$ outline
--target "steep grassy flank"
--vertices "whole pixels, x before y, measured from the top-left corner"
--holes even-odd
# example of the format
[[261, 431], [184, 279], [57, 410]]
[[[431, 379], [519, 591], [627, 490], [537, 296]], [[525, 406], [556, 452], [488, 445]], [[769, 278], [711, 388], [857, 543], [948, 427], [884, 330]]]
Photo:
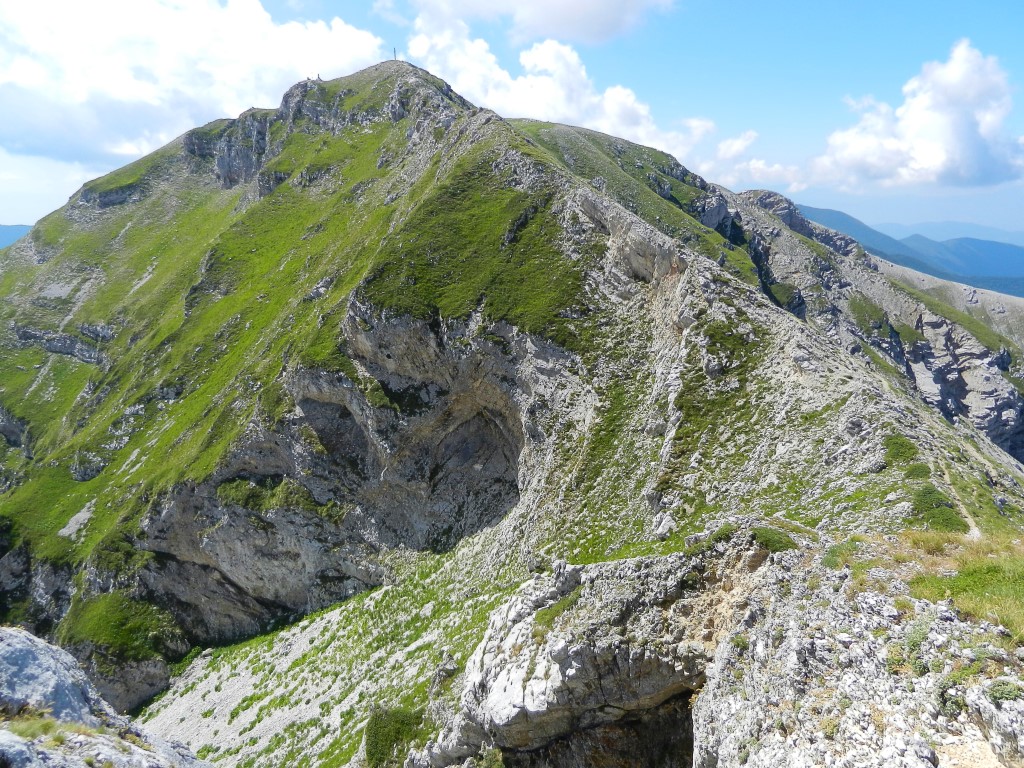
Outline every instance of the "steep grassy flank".
[[366, 285], [364, 294], [376, 305], [416, 317], [466, 317], [480, 306], [489, 320], [505, 320], [525, 330], [544, 335], [571, 349], [579, 343], [563, 314], [580, 300], [583, 266], [562, 254], [557, 246], [562, 230], [551, 212], [554, 190], [530, 194], [510, 188], [491, 168], [497, 158], [493, 151], [473, 151], [459, 160], [449, 177], [417, 205], [399, 233], [391, 237]]
[[[201, 479], [214, 469], [245, 422], [256, 400], [255, 382], [272, 381], [279, 374], [286, 349], [299, 350], [317, 335], [324, 303], [340, 301], [359, 282], [375, 254], [394, 208], [360, 202], [357, 186], [381, 175], [375, 160], [384, 146], [394, 146], [403, 139], [403, 125], [377, 124], [373, 128], [330, 139], [330, 163], [325, 165], [322, 144], [299, 138], [287, 143], [300, 167], [316, 164], [319, 173], [339, 172], [344, 180], [329, 193], [314, 193], [286, 184], [242, 213], [235, 208], [241, 191], [219, 189], [210, 179], [177, 168], [175, 179], [136, 204], [108, 208], [87, 224], [73, 223], [62, 210], [43, 221], [34, 236], [62, 250], [46, 265], [16, 264], [6, 284], [14, 294], [40, 292], [56, 280], [74, 286], [66, 303], [53, 309], [25, 303], [3, 302], [6, 317], [29, 326], [76, 332], [80, 323], [107, 323], [117, 330], [115, 338], [102, 346], [111, 363], [104, 368], [32, 349], [9, 348], [0, 358], [0, 401], [30, 425], [37, 462], [32, 468], [12, 457], [26, 473], [26, 482], [4, 496], [1, 511], [33, 545], [37, 556], [80, 561], [111, 531], [129, 499], [154, 494], [186, 478]], [[78, 546], [55, 534], [90, 500], [95, 500], [93, 515]], [[71, 479], [70, 466], [88, 454], [100, 454], [108, 467], [95, 479], [81, 484]], [[325, 274], [335, 279], [332, 292], [317, 304], [302, 299]], [[153, 399], [158, 389], [169, 386], [181, 394], [171, 403]]]
[[119, 592], [112, 592], [84, 601], [76, 600], [58, 631], [58, 638], [62, 644], [72, 645], [85, 642], [98, 643], [116, 653], [122, 658], [138, 661], [156, 657], [163, 653], [165, 645], [179, 631], [170, 615], [149, 604], [136, 601]]
[[111, 192], [136, 186], [146, 178], [153, 175], [162, 168], [171, 164], [178, 154], [179, 148], [175, 142], [100, 178], [86, 183], [83, 188], [86, 192], [98, 193]]

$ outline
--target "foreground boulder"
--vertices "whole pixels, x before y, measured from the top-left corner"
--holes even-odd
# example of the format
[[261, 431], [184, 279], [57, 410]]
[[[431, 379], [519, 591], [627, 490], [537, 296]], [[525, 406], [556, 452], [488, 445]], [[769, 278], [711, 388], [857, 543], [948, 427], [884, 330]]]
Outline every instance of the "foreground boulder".
[[20, 629], [4, 627], [0, 629], [0, 765], [13, 768], [28, 768], [99, 765], [115, 768], [131, 766], [135, 768], [200, 768], [209, 764], [198, 760], [184, 748], [157, 738], [133, 725], [130, 719], [119, 716], [98, 694], [72, 656]]

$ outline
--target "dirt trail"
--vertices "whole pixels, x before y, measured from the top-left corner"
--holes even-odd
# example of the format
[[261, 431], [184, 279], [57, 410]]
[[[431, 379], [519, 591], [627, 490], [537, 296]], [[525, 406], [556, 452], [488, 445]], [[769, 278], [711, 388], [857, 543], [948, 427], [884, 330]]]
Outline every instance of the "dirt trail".
[[942, 469], [945, 480], [948, 487], [955, 497], [960, 509], [968, 524], [969, 530], [966, 535], [969, 540], [976, 541], [981, 539], [983, 535], [969, 511], [967, 507], [952, 481], [949, 472], [947, 464], [943, 464]]

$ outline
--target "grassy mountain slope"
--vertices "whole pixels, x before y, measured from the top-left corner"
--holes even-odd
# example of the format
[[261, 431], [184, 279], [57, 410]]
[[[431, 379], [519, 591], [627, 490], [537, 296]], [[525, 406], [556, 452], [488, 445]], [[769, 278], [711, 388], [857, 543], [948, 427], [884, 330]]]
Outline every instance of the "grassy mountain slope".
[[[188, 655], [188, 672], [147, 715], [163, 734], [176, 730], [202, 755], [226, 765], [389, 765], [457, 719], [470, 657], [483, 640], [492, 610], [503, 610], [531, 574], [562, 574], [565, 564], [646, 569], [668, 555], [702, 565], [679, 590], [700, 594], [725, 573], [715, 553], [735, 546], [754, 570], [777, 554], [815, 563], [840, 554], [861, 572], [917, 560], [926, 547], [983, 558], [998, 553], [1010, 584], [1019, 564], [1009, 545], [1021, 532], [1020, 467], [968, 419], [951, 420], [917, 395], [904, 370], [851, 347], [850, 339], [915, 332], [878, 306], [858, 302], [846, 259], [735, 196], [726, 197], [661, 152], [586, 130], [530, 121], [505, 121], [464, 101], [437, 79], [404, 63], [389, 62], [337, 81], [299, 83], [276, 110], [255, 110], [193, 131], [153, 155], [90, 184], [0, 257], [0, 424], [4, 438], [0, 546], [13, 577], [2, 584], [4, 619], [22, 621], [74, 648], [99, 678], [127, 678], [156, 664], [151, 694], [168, 683], [165, 661]], [[893, 584], [924, 575], [932, 592], [948, 584], [974, 616], [993, 611], [1016, 635], [1024, 631], [1019, 595], [994, 599], [949, 578], [946, 565], [891, 576]], [[580, 593], [542, 600], [519, 650], [557, 635]], [[704, 640], [709, 659], [736, 629], [731, 613]], [[709, 199], [738, 226], [708, 226]], [[810, 323], [779, 305], [806, 308]]]
[[[280, 380], [288, 364], [358, 375], [340, 344], [339, 323], [354, 287], [380, 311], [430, 318], [466, 318], [480, 307], [487, 322], [506, 322], [593, 357], [593, 330], [581, 282], [588, 255], [563, 254], [551, 209], [565, 180], [557, 173], [524, 192], [494, 167], [504, 156], [548, 164], [551, 154], [526, 135], [459, 100], [441, 82], [402, 66], [384, 65], [341, 81], [299, 84], [278, 111], [251, 111], [235, 121], [219, 121], [192, 132], [153, 155], [86, 185], [66, 206], [40, 221], [26, 241], [1, 253], [4, 337], [0, 368], [0, 402], [27, 438], [3, 447], [3, 472], [9, 486], [0, 511], [14, 541], [27, 545], [35, 560], [74, 571], [89, 562], [108, 574], [133, 574], [153, 556], [131, 543], [140, 537], [139, 523], [169, 490], [212, 477], [252, 420], [272, 422], [291, 406]], [[712, 245], [723, 241], [642, 185], [628, 191], [638, 205], [659, 206], [677, 233], [691, 231]], [[67, 622], [88, 621], [88, 610], [69, 612], [62, 637], [88, 639]], [[695, 193], [684, 182], [659, 174], [685, 199]], [[25, 617], [26, 604], [16, 601], [6, 606], [8, 618]]]

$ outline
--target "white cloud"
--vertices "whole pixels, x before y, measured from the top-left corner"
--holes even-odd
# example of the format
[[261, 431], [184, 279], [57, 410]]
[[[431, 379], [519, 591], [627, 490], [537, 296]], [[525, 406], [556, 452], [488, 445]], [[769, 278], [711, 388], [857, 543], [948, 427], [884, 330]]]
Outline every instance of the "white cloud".
[[926, 62], [920, 74], [910, 79], [903, 87], [904, 102], [898, 107], [868, 99], [849, 103], [862, 115], [855, 126], [830, 134], [826, 152], [813, 162], [813, 176], [820, 182], [853, 187], [865, 181], [876, 181], [887, 186], [914, 184], [987, 185], [1018, 177], [1024, 172], [1024, 155], [1020, 140], [1006, 136], [1003, 124], [1012, 107], [1009, 80], [995, 57], [983, 55], [966, 40], [955, 43], [947, 62]]
[[257, 0], [229, 0], [223, 5], [215, 0], [107, 0], [100, 11], [95, 5], [67, 0], [54, 3], [6, 3], [0, 6], [0, 83], [38, 91], [58, 102], [78, 104], [99, 98], [152, 105], [168, 105], [183, 93], [199, 104], [215, 108], [226, 114], [236, 114], [254, 104], [276, 105], [284, 88], [305, 76], [342, 74], [381, 58], [381, 41], [372, 34], [349, 25], [342, 20], [276, 23]]
[[779, 189], [791, 194], [807, 188], [805, 172], [799, 166], [780, 163], [771, 163], [758, 157], [724, 164], [721, 160], [702, 160], [695, 167], [696, 172], [715, 183], [734, 190], [757, 188]]
[[751, 146], [758, 137], [758, 133], [753, 130], [747, 130], [738, 136], [726, 139], [722, 141], [718, 144], [717, 153], [718, 158], [722, 160], [731, 160], [737, 158]]
[[420, 14], [415, 23], [415, 33], [408, 45], [409, 54], [429, 70], [449, 81], [455, 90], [476, 103], [507, 117], [525, 117], [580, 125], [665, 150], [682, 159], [688, 156], [695, 146], [714, 130], [714, 122], [703, 118], [692, 118], [680, 122], [677, 128], [669, 130], [659, 129], [648, 105], [640, 100], [632, 90], [617, 84], [600, 91], [589, 77], [578, 53], [569, 45], [550, 39], [536, 43], [520, 53], [520, 62], [524, 75], [514, 76], [501, 66], [485, 40], [471, 37], [469, 27], [461, 20], [438, 22], [437, 18]]
[[615, 36], [635, 26], [651, 11], [668, 11], [673, 6], [673, 0], [633, 0], [626, 2], [619, 0], [490, 0], [484, 3], [477, 0], [413, 0], [421, 18], [428, 17], [438, 25], [450, 26], [454, 21], [474, 19], [494, 20], [507, 17], [511, 22], [512, 38], [520, 43], [549, 37], [591, 43], [602, 41]]
[[[258, 0], [107, 0], [99, 6], [74, 0], [55, 0], [43, 3], [20, 2], [0, 3], [0, 144], [6, 156], [47, 157], [71, 167], [111, 168], [163, 144], [188, 129], [218, 117], [235, 116], [251, 106], [275, 107], [288, 86], [306, 77], [343, 75], [382, 58], [382, 40], [335, 17], [327, 21], [276, 23]], [[74, 190], [62, 188], [64, 198]]]
[[133, 145], [142, 151], [163, 143], [186, 129], [216, 117], [236, 115], [251, 106], [275, 106], [286, 87], [307, 76], [343, 74], [381, 58], [381, 40], [334, 17], [331, 21], [275, 23], [257, 0], [230, 0], [223, 6], [215, 0], [109, 0], [101, 13], [93, 6], [76, 2], [0, 4], [0, 102], [6, 106], [0, 141], [7, 150], [72, 158], [88, 154], [95, 158], [123, 152]]
[[328, 21], [276, 24], [258, 0], [228, 0], [223, 6], [215, 0], [107, 0], [100, 11], [93, 5], [68, 0], [54, 3], [4, 3], [0, 8], [0, 83], [41, 90], [55, 100], [80, 103], [99, 97], [151, 104], [166, 104], [176, 94], [186, 94], [229, 115], [236, 115], [255, 103], [276, 104], [284, 88], [301, 78], [318, 74], [344, 74], [381, 56], [381, 41], [371, 33], [353, 28], [336, 17]]
[[7, 190], [12, 190], [14, 194], [5, 195], [0, 203], [0, 223], [15, 224], [32, 224], [46, 212], [53, 210], [64, 204], [71, 193], [87, 180], [99, 176], [104, 171], [74, 162], [66, 162], [43, 157], [13, 155], [0, 148], [0, 185]]
[[391, 23], [400, 26], [408, 26], [411, 22], [395, 8], [394, 0], [374, 0], [371, 9], [374, 14]]

